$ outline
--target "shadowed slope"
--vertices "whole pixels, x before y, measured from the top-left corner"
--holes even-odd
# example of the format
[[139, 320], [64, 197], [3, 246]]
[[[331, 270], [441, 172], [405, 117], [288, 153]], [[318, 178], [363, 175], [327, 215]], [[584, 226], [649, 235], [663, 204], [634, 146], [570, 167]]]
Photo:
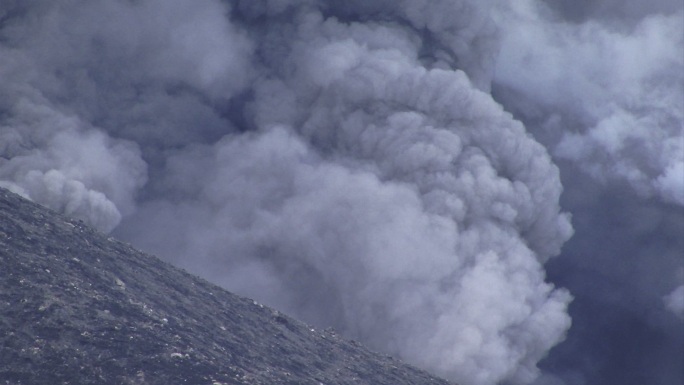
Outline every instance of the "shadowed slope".
[[328, 331], [321, 332], [248, 299], [239, 297], [116, 240], [109, 238], [76, 221], [66, 218], [0, 188], [0, 353], [0, 383], [15, 384], [252, 384], [449, 384], [394, 359], [369, 351], [355, 342], [345, 340]]

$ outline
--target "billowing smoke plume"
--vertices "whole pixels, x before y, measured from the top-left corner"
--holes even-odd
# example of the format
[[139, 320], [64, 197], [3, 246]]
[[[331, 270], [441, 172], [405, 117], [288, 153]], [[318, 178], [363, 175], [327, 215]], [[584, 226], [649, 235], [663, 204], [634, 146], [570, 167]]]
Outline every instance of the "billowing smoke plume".
[[548, 372], [538, 384], [606, 384], [683, 383], [684, 329], [675, 314], [680, 314], [680, 288], [684, 283], [684, 107], [684, 3], [678, 0], [639, 1], [635, 0], [590, 1], [548, 0], [544, 3], [519, 1], [493, 12], [502, 31], [501, 54], [496, 64], [493, 93], [554, 155], [560, 167], [564, 186], [563, 207], [572, 212], [576, 235], [565, 245], [563, 255], [546, 265], [551, 281], [569, 288], [575, 299], [569, 311], [574, 321], [566, 343], [559, 345], [542, 365]]
[[[455, 0], [390, 1], [238, 0], [19, 0], [0, 3], [0, 185], [115, 234], [228, 288], [280, 308], [320, 327], [332, 326], [344, 334], [464, 384], [531, 383], [538, 375], [537, 363], [563, 338], [570, 324], [567, 308], [571, 295], [547, 282], [543, 266], [573, 234], [568, 217], [559, 208], [561, 189], [559, 171], [541, 141], [552, 154], [602, 180], [629, 183], [640, 195], [683, 205], [681, 121], [682, 11], [627, 18], [629, 22], [586, 19], [581, 12], [564, 21], [555, 12], [556, 3]], [[528, 124], [535, 136], [491, 97], [490, 90]], [[662, 308], [677, 306], [677, 294], [658, 296]], [[549, 373], [537, 381], [562, 383], [561, 379]]]
[[616, 13], [598, 13], [579, 22], [543, 16], [543, 12], [552, 12], [531, 1], [521, 1], [500, 11], [501, 24], [505, 30], [501, 55], [506, 58], [497, 62], [496, 83], [522, 101], [516, 105], [528, 117], [539, 121], [553, 153], [560, 158], [573, 160], [586, 172], [601, 181], [625, 181], [643, 197], [656, 196], [667, 202], [684, 205], [684, 35], [684, 7], [681, 1], [641, 2], [639, 7], [629, 6], [629, 1], [614, 2], [613, 9], [626, 8], [631, 17], [616, 19]]
[[486, 94], [497, 44], [496, 30], [482, 10], [466, 2], [280, 2], [148, 1], [69, 1], [5, 3], [2, 34], [3, 102], [3, 184], [37, 201], [84, 219], [108, 232], [122, 220], [121, 235], [223, 285], [293, 313], [320, 326], [333, 326], [345, 334], [467, 384], [488, 384], [504, 379], [527, 383], [536, 377], [536, 364], [563, 336], [570, 323], [565, 311], [570, 296], [546, 283], [541, 263], [558, 252], [572, 232], [567, 216], [559, 213], [560, 177], [544, 148], [529, 137], [524, 128]]

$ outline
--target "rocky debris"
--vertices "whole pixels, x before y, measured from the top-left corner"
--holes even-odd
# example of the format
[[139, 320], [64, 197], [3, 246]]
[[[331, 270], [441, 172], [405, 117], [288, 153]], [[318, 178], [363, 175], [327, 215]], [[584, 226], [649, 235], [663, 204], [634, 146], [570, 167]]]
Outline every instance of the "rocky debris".
[[444, 384], [448, 383], [390, 357], [372, 352], [356, 342], [343, 339], [330, 330], [320, 331], [249, 299], [242, 298], [94, 230], [77, 221], [68, 219], [0, 188], [0, 362], [0, 384], [23, 385], [56, 384], [204, 384], [208, 385], [259, 384], [327, 385], [336, 384]]

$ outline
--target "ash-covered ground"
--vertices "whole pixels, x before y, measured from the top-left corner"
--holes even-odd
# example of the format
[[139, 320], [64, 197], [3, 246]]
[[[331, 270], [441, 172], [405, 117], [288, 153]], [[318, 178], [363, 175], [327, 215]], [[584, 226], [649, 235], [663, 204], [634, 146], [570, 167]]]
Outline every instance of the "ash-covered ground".
[[109, 238], [78, 221], [69, 219], [0, 188], [0, 384], [25, 385], [54, 384], [316, 384], [392, 384], [449, 384], [390, 357], [371, 352], [358, 343], [340, 338], [332, 330], [320, 331], [249, 299], [237, 296], [113, 238]]

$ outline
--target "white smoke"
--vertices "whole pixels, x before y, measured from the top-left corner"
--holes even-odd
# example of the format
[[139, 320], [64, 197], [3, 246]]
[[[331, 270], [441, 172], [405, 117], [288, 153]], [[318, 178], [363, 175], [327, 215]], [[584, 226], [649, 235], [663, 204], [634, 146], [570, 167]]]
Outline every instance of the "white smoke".
[[547, 361], [550, 383], [557, 379], [567, 384], [586, 383], [682, 383], [681, 363], [684, 358], [683, 330], [680, 323], [662, 305], [677, 303], [671, 289], [681, 284], [682, 255], [684, 223], [684, 128], [684, 92], [684, 5], [680, 0], [636, 1], [625, 0], [595, 1], [547, 0], [543, 2], [523, 1], [498, 6], [492, 14], [502, 31], [501, 54], [496, 64], [493, 93], [507, 108], [524, 121], [535, 137], [547, 146], [561, 167], [565, 188], [564, 207], [572, 211], [577, 234], [564, 248], [564, 255], [546, 265], [552, 280], [569, 287], [576, 298], [572, 309], [573, 325], [567, 343], [559, 346]]
[[497, 15], [504, 30], [501, 55], [506, 58], [497, 62], [496, 82], [528, 101], [517, 106], [527, 115], [543, 122], [543, 129], [556, 156], [573, 161], [599, 181], [626, 181], [636, 192], [645, 197], [656, 196], [666, 202], [684, 205], [684, 47], [684, 3], [665, 2], [629, 7], [622, 2], [619, 6], [631, 11], [629, 21], [590, 18], [576, 23], [548, 17], [550, 10], [533, 1], [524, 1], [503, 8]]
[[[200, 99], [225, 100], [246, 86], [249, 78], [248, 62], [251, 49], [249, 41], [226, 20], [228, 9], [218, 2], [154, 1], [133, 2], [119, 1], [79, 1], [37, 2], [2, 2], [0, 14], [10, 15], [3, 23], [2, 36], [4, 44], [0, 45], [0, 71], [3, 81], [0, 101], [3, 114], [0, 148], [5, 161], [0, 163], [0, 176], [3, 185], [36, 201], [84, 220], [104, 231], [111, 231], [123, 216], [134, 212], [135, 196], [147, 180], [144, 156], [150, 161], [159, 160], [156, 150], [165, 146], [182, 145], [230, 126]], [[193, 89], [201, 89], [199, 96]]]
[[0, 185], [54, 209], [83, 220], [104, 231], [111, 231], [119, 222], [123, 214], [131, 213], [134, 206], [133, 193], [145, 183], [145, 164], [140, 158], [140, 152], [136, 144], [111, 138], [101, 131], [91, 128], [75, 116], [70, 116], [56, 110], [45, 100], [32, 100], [18, 92], [9, 109], [11, 116], [0, 124], [1, 149], [4, 159], [0, 160]]
[[673, 290], [672, 292], [663, 298], [665, 304], [668, 310], [669, 310], [679, 317], [684, 319], [684, 285], [682, 285]]

